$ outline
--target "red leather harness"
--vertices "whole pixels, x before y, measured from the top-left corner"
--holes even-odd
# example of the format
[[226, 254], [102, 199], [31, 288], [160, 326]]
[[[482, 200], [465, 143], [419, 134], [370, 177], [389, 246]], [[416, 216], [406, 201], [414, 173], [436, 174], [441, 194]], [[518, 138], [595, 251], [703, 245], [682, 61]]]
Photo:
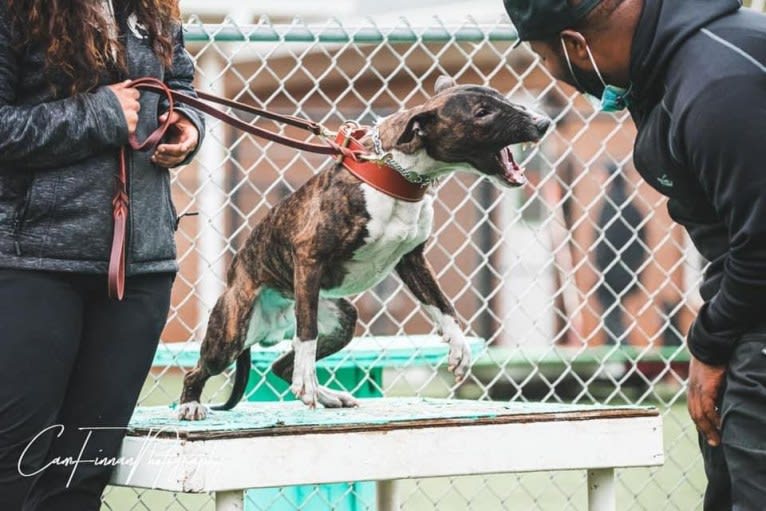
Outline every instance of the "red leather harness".
[[339, 130], [335, 141], [340, 145], [350, 148], [354, 153], [343, 156], [341, 163], [345, 168], [359, 179], [376, 189], [390, 196], [403, 201], [416, 202], [422, 200], [427, 190], [427, 186], [410, 182], [394, 169], [378, 160], [359, 159], [356, 155], [366, 151], [360, 140], [369, 131], [363, 127], [355, 130]]

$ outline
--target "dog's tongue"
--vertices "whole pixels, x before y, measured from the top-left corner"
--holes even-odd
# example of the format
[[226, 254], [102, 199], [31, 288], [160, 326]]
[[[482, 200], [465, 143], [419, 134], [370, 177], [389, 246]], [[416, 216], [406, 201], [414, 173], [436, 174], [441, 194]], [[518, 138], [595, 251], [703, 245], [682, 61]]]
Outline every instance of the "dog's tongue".
[[510, 145], [501, 150], [501, 159], [504, 169], [503, 177], [511, 186], [521, 186], [527, 183], [527, 179], [524, 173], [524, 169], [519, 166], [515, 161], [512, 152]]

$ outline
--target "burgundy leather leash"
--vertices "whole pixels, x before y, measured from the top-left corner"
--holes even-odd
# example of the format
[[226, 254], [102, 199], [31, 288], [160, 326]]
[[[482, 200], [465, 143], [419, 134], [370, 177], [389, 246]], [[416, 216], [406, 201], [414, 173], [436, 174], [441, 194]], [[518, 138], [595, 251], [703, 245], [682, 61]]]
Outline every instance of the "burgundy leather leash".
[[112, 201], [113, 211], [113, 236], [108, 269], [108, 292], [110, 297], [122, 300], [124, 292], [126, 265], [126, 249], [127, 223], [129, 211], [129, 199], [127, 187], [127, 165], [126, 152], [128, 148], [141, 151], [152, 150], [157, 146], [169, 128], [171, 115], [174, 110], [174, 98], [169, 88], [160, 81], [153, 78], [141, 78], [130, 83], [130, 87], [142, 89], [149, 87], [155, 87], [168, 99], [168, 114], [166, 120], [142, 142], [139, 142], [135, 133], [130, 135], [128, 146], [124, 146], [120, 149], [119, 164], [115, 194]]
[[[141, 143], [133, 133], [129, 138], [129, 144], [121, 148], [117, 186], [112, 202], [113, 208], [114, 229], [108, 271], [108, 291], [110, 297], [122, 300], [125, 286], [127, 221], [129, 212], [129, 199], [127, 187], [127, 150], [153, 151], [165, 135], [170, 125], [171, 116], [177, 104], [185, 104], [252, 135], [299, 150], [338, 157], [340, 163], [360, 179], [381, 191], [402, 200], [417, 201], [421, 199], [426, 190], [423, 186], [408, 182], [394, 170], [379, 161], [371, 161], [359, 157], [369, 152], [357, 141], [366, 131], [362, 129], [341, 130], [334, 140], [335, 133], [326, 132], [319, 123], [297, 117], [271, 112], [239, 102], [198, 91], [196, 98], [173, 90], [158, 79], [146, 77], [132, 81], [126, 86], [156, 93], [168, 100], [168, 114], [166, 120]], [[323, 143], [310, 143], [285, 136], [250, 124], [212, 106], [208, 103], [217, 104], [302, 129], [322, 138]]]
[[183, 103], [250, 134], [299, 150], [332, 156], [341, 155], [355, 157], [357, 153], [339, 145], [333, 140], [328, 138], [324, 139], [322, 144], [310, 143], [285, 136], [250, 124], [240, 119], [211, 106], [207, 102], [229, 107], [237, 110], [284, 123], [308, 131], [317, 136], [329, 136], [318, 123], [293, 116], [271, 112], [228, 99], [197, 91], [198, 99], [170, 89], [158, 80], [149, 79], [151, 83], [140, 84], [139, 89], [153, 92], [170, 97], [177, 103]]

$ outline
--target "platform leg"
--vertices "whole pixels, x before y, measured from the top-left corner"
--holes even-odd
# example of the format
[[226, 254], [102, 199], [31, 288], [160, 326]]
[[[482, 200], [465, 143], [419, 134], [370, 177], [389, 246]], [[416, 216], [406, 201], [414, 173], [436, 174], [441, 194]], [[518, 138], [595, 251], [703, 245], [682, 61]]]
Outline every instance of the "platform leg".
[[377, 505], [377, 511], [398, 511], [400, 508], [398, 490], [398, 482], [395, 480], [376, 481]]
[[245, 494], [244, 490], [233, 490], [231, 491], [226, 491], [216, 492], [215, 497], [215, 511], [244, 511], [244, 502]]
[[588, 511], [616, 511], [615, 474], [614, 469], [599, 469], [588, 471]]

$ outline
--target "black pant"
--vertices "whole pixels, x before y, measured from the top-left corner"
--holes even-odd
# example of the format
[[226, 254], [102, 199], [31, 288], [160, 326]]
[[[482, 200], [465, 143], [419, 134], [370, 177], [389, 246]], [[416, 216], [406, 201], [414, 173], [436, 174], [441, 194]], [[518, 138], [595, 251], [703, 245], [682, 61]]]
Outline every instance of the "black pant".
[[[116, 457], [127, 425], [150, 367], [160, 334], [166, 321], [173, 277], [171, 273], [141, 275], [127, 278], [124, 302], [107, 298], [105, 276], [0, 269], [0, 511], [24, 510], [93, 511], [100, 509], [100, 497], [113, 469], [111, 465], [84, 461], [74, 465], [66, 460], [90, 460]], [[119, 429], [80, 430], [98, 427]]]
[[735, 350], [729, 365], [726, 378], [726, 386], [722, 394], [720, 405], [722, 421], [722, 445], [712, 449], [700, 437], [700, 442], [708, 483], [704, 504], [705, 511], [761, 511], [766, 509], [766, 351], [766, 334], [753, 334], [744, 337]]

